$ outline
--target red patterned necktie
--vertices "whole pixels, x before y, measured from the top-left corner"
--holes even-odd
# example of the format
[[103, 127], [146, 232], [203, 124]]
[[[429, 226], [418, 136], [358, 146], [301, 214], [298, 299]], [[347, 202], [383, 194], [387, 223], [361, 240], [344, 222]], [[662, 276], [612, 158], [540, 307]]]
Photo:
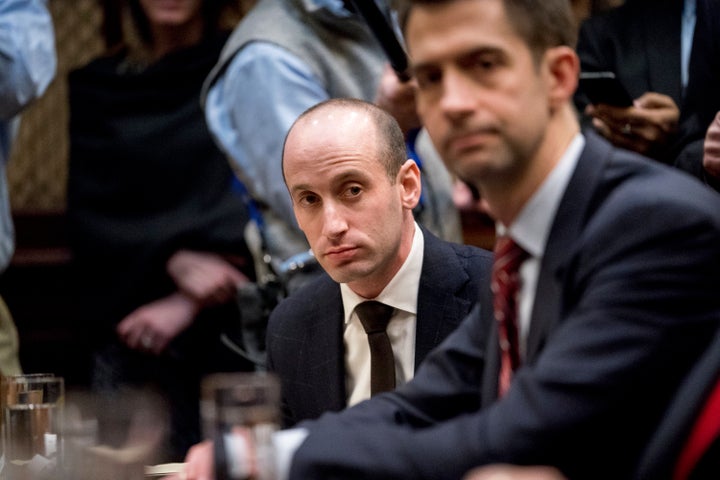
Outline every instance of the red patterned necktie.
[[499, 341], [501, 352], [501, 365], [498, 386], [498, 395], [503, 396], [509, 387], [514, 370], [519, 366], [520, 360], [517, 298], [521, 282], [518, 268], [529, 255], [508, 236], [502, 236], [497, 239], [495, 247], [495, 256], [492, 274], [492, 289], [494, 297], [494, 312], [498, 325]]

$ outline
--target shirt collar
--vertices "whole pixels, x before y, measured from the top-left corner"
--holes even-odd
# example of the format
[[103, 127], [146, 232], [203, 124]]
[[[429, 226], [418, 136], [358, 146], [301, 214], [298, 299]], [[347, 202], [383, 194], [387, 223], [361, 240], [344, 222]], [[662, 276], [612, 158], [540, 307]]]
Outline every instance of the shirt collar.
[[[377, 297], [373, 299], [398, 309], [415, 315], [417, 311], [417, 298], [424, 253], [424, 238], [419, 226], [415, 222], [412, 246], [408, 256], [403, 264], [396, 274]], [[364, 301], [369, 300], [353, 292], [347, 284], [341, 282], [340, 287], [343, 302], [345, 325], [349, 323], [356, 305]]]
[[542, 257], [550, 230], [559, 204], [574, 171], [581, 153], [585, 145], [585, 137], [579, 132], [573, 139], [557, 164], [522, 209], [514, 222], [508, 227], [498, 223], [498, 233], [502, 234], [506, 232], [526, 251], [532, 256], [538, 258]]

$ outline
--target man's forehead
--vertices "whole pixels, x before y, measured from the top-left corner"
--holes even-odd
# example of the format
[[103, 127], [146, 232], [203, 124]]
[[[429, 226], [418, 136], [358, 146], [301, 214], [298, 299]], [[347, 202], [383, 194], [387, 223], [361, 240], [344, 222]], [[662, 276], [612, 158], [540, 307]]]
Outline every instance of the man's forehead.
[[[426, 10], [419, 13], [416, 24], [408, 24], [406, 31], [406, 39], [413, 69], [448, 61], [459, 61], [481, 54], [516, 53], [522, 50], [528, 50], [525, 41], [506, 16], [502, 0], [454, 0], [438, 4], [422, 5]], [[447, 8], [454, 10], [444, 17], [438, 17], [434, 11], [447, 12]]]
[[357, 108], [343, 107], [331, 105], [320, 108], [307, 114], [300, 122], [302, 127], [311, 129], [318, 128], [323, 128], [329, 126], [336, 128], [340, 128], [351, 123], [356, 125], [368, 122], [367, 114]]
[[302, 118], [289, 134], [285, 147], [286, 152], [305, 151], [312, 150], [321, 152], [325, 150], [366, 149], [368, 140], [376, 138], [374, 126], [362, 112], [335, 109], [335, 111], [310, 115]]
[[371, 181], [380, 174], [375, 169], [380, 165], [377, 161], [368, 157], [358, 156], [354, 158], [340, 159], [334, 162], [329, 162], [316, 169], [293, 169], [287, 177], [288, 185], [292, 191], [307, 190], [315, 190], [324, 185], [330, 187], [341, 185], [350, 182], [362, 182]]

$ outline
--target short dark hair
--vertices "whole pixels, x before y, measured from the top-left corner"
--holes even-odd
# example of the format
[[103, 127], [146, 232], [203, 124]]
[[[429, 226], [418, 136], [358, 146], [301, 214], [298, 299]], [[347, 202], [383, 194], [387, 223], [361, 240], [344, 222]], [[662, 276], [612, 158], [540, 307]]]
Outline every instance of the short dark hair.
[[403, 133], [395, 118], [385, 110], [371, 103], [362, 100], [351, 98], [333, 98], [319, 103], [309, 108], [300, 115], [293, 124], [291, 129], [306, 117], [318, 111], [326, 109], [345, 109], [351, 111], [360, 111], [368, 114], [372, 120], [381, 142], [378, 146], [379, 160], [385, 167], [388, 176], [393, 184], [400, 169], [407, 159], [406, 145]]
[[[567, 46], [574, 49], [577, 41], [577, 29], [570, 4], [568, 0], [500, 0], [503, 4], [509, 20], [518, 34], [525, 42], [537, 61], [550, 48], [558, 46]], [[402, 29], [406, 29], [408, 18], [414, 6], [446, 4], [462, 0], [402, 0], [398, 8]]]

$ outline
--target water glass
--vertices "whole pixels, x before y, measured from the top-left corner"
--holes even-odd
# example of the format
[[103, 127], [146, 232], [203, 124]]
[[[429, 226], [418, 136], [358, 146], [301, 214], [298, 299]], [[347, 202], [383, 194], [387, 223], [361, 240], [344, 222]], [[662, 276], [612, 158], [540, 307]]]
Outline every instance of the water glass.
[[5, 478], [16, 479], [53, 477], [48, 472], [57, 470], [62, 456], [62, 443], [60, 437], [62, 426], [64, 395], [64, 379], [50, 374], [32, 374], [7, 377], [3, 378], [2, 393], [2, 404], [4, 451], [4, 468]]
[[202, 391], [201, 410], [204, 436], [214, 441], [214, 453], [216, 480], [274, 480], [275, 476], [274, 455], [272, 443], [272, 435], [280, 426], [280, 384], [276, 376], [268, 373], [253, 373], [223, 373], [210, 375], [202, 381]]

